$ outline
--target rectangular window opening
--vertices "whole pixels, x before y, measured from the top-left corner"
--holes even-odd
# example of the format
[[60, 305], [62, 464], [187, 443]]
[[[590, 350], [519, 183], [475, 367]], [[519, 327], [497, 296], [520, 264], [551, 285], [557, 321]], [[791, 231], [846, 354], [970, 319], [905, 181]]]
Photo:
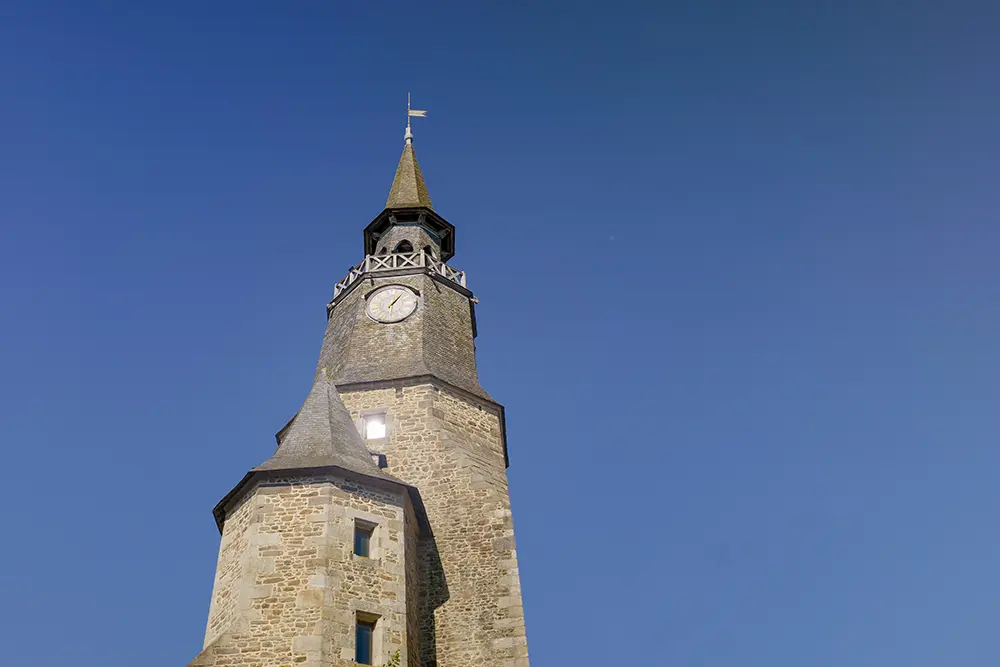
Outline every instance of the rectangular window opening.
[[361, 664], [369, 665], [373, 664], [374, 643], [375, 629], [378, 618], [375, 616], [358, 612], [356, 623], [356, 651], [355, 662]]
[[377, 452], [369, 451], [373, 462], [378, 468], [383, 469], [387, 468], [387, 459], [386, 455]]
[[370, 558], [371, 541], [375, 527], [375, 524], [359, 520], [355, 520], [354, 535], [354, 554], [360, 557]]
[[386, 438], [386, 417], [385, 413], [378, 413], [365, 416], [363, 419], [364, 427], [364, 434], [367, 440], [382, 439]]

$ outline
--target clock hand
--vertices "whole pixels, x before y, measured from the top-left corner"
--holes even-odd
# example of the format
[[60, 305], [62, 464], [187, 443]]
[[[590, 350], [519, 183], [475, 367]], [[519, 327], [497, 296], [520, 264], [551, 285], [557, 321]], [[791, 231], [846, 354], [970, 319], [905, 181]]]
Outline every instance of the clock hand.
[[394, 299], [390, 302], [389, 307], [390, 312], [392, 307], [400, 298], [401, 298], [402, 294], [400, 294]]

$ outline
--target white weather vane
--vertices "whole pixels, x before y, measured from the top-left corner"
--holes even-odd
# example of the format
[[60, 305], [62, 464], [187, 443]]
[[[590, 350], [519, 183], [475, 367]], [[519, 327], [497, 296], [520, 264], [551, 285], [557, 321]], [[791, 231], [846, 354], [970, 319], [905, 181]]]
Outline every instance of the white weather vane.
[[407, 125], [404, 137], [407, 143], [412, 142], [412, 136], [410, 124], [410, 118], [415, 117], [426, 117], [428, 111], [424, 110], [411, 109], [410, 98], [410, 94], [408, 91], [407, 98]]

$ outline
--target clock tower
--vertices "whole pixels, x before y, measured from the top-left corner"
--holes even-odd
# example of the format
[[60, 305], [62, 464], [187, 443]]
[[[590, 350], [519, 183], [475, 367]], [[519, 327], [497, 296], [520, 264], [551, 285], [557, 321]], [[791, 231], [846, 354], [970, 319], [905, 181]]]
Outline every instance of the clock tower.
[[403, 150], [384, 209], [364, 228], [364, 258], [337, 284], [326, 310], [328, 321], [311, 390], [299, 412], [278, 433], [276, 454], [247, 474], [213, 510], [222, 537], [204, 648], [190, 667], [319, 667], [397, 662], [408, 667], [529, 667], [506, 469], [508, 463], [504, 410], [479, 384], [475, 354], [475, 299], [464, 272], [448, 264], [455, 253], [455, 227], [434, 209], [417, 160], [408, 126]]

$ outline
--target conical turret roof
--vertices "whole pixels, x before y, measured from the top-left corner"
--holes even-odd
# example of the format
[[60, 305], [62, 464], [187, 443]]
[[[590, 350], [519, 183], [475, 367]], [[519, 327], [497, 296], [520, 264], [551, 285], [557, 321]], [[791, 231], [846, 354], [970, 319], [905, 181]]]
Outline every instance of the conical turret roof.
[[406, 490], [414, 506], [422, 530], [427, 530], [426, 518], [421, 499], [416, 488], [381, 470], [374, 462], [371, 454], [356, 427], [334, 384], [329, 379], [323, 368], [317, 375], [313, 386], [302, 407], [296, 415], [277, 435], [278, 447], [274, 455], [262, 464], [250, 470], [243, 478], [216, 506], [213, 511], [218, 527], [222, 531], [227, 509], [251, 484], [255, 478], [271, 476], [289, 471], [301, 471], [323, 469], [337, 469], [356, 476], [360, 475], [376, 484], [390, 484]]
[[401, 482], [378, 468], [335, 387], [330, 381], [325, 369], [321, 369], [308, 396], [299, 412], [278, 434], [279, 446], [272, 457], [253, 470], [258, 471], [334, 466], [360, 474], [396, 482]]
[[440, 240], [441, 260], [446, 261], [454, 255], [455, 243], [455, 227], [435, 211], [414, 151], [411, 132], [407, 126], [404, 148], [397, 167], [385, 208], [364, 230], [365, 253], [370, 255], [376, 252], [379, 239], [392, 227], [399, 224], [420, 224]]
[[407, 138], [386, 203], [386, 209], [397, 208], [424, 207], [432, 209], [432, 203], [424, 179], [417, 161], [411, 139]]

